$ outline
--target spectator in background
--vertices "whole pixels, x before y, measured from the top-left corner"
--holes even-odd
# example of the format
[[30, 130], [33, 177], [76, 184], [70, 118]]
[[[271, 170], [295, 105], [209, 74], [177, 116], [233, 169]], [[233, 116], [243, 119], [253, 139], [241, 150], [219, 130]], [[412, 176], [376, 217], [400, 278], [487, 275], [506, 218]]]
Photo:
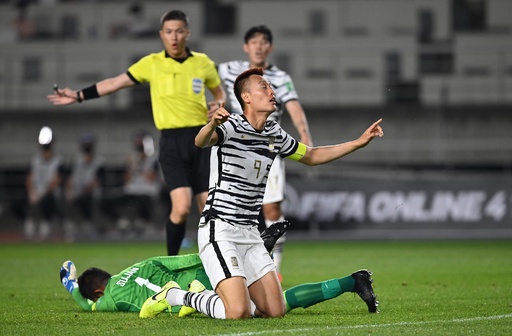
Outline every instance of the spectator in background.
[[55, 154], [53, 150], [54, 139], [51, 127], [44, 126], [40, 131], [39, 136], [40, 152], [33, 157], [26, 180], [26, 187], [28, 198], [29, 212], [24, 224], [24, 234], [27, 239], [35, 239], [37, 234], [39, 239], [47, 239], [52, 231], [53, 222], [62, 220], [61, 198], [62, 194], [61, 185], [63, 169], [60, 156]]
[[98, 223], [94, 221], [93, 215], [102, 196], [102, 186], [105, 176], [104, 158], [96, 156], [95, 149], [96, 142], [94, 136], [90, 134], [83, 134], [79, 140], [80, 153], [76, 157], [73, 164], [71, 173], [66, 182], [65, 197], [69, 206], [65, 208], [70, 210], [66, 215], [66, 220], [65, 229], [68, 239], [73, 240], [76, 229], [75, 223], [79, 222], [79, 229], [84, 233], [94, 235], [98, 229]]
[[[122, 194], [119, 198], [112, 200], [110, 205], [107, 205], [106, 212], [109, 217], [116, 220], [118, 229], [125, 233], [142, 233], [151, 234], [155, 229], [152, 223], [154, 206], [158, 197], [163, 183], [160, 174], [160, 167], [155, 153], [153, 137], [147, 131], [139, 131], [134, 138], [134, 153], [129, 156], [126, 168], [124, 184], [122, 190]], [[133, 217], [133, 221], [129, 220]]]
[[16, 36], [18, 40], [27, 40], [31, 39], [35, 36], [36, 32], [35, 26], [33, 22], [30, 18], [28, 14], [28, 9], [30, 4], [30, 0], [18, 0], [15, 5], [17, 12], [15, 17], [12, 23], [17, 36]]
[[128, 11], [128, 18], [125, 23], [120, 23], [112, 25], [111, 30], [111, 38], [118, 38], [124, 36], [131, 38], [138, 38], [157, 37], [158, 21], [154, 22], [146, 17], [145, 10], [142, 4], [138, 2], [134, 2], [129, 6]]

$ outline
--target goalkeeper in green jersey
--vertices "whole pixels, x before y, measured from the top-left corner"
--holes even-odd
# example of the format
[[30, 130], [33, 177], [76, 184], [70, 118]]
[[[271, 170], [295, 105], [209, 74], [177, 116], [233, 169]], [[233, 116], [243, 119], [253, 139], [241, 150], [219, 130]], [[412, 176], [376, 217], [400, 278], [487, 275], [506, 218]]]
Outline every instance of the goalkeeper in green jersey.
[[[139, 312], [146, 299], [162, 290], [163, 286], [170, 281], [178, 283], [181, 288], [186, 288], [193, 280], [197, 280], [209, 288], [211, 287], [198, 254], [169, 257], [155, 257], [144, 260], [131, 266], [114, 276], [103, 270], [96, 268], [89, 268], [77, 279], [76, 268], [73, 262], [69, 260], [64, 263], [60, 270], [60, 278], [63, 285], [71, 294], [79, 305], [84, 309], [90, 311], [126, 311]], [[261, 233], [262, 242], [268, 252], [272, 253], [275, 243], [286, 231], [290, 225], [289, 221], [284, 220], [274, 223]]]
[[[90, 268], [85, 271], [77, 278], [75, 266], [72, 261], [66, 261], [61, 268], [60, 273], [61, 281], [64, 286], [71, 294], [75, 300], [84, 310], [93, 311], [109, 311], [140, 312], [141, 308], [146, 300], [162, 290], [168, 281], [175, 281], [182, 289], [186, 289], [193, 280], [199, 280], [209, 292], [212, 288], [198, 254], [188, 254], [188, 255], [154, 257], [137, 263], [127, 268], [118, 274], [113, 276], [103, 270], [96, 268]], [[337, 297], [345, 292], [356, 292], [367, 305], [369, 312], [377, 312], [377, 301], [371, 285], [372, 281], [371, 272], [364, 270], [360, 270], [342, 278], [336, 278], [321, 282], [301, 284], [284, 291], [285, 298], [288, 311], [299, 307], [306, 308], [320, 302]], [[180, 306], [172, 307], [172, 312], [179, 312]]]
[[68, 289], [75, 300], [83, 309], [90, 311], [112, 311], [139, 312], [145, 300], [161, 290], [168, 281], [175, 281], [185, 288], [195, 279], [206, 285], [210, 285], [198, 254], [189, 254], [189, 255], [153, 257], [137, 263], [125, 269], [116, 275], [112, 275], [101, 269], [93, 267], [89, 268], [76, 279], [76, 269], [72, 261], [66, 261], [61, 269], [61, 277], [63, 285]]

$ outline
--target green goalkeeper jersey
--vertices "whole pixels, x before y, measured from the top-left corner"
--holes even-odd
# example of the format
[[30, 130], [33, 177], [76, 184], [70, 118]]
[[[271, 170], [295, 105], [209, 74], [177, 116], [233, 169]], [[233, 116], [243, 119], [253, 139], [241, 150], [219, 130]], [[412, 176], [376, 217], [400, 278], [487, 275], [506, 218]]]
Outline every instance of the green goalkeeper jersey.
[[195, 279], [201, 281], [207, 288], [212, 289], [198, 254], [188, 254], [190, 255], [154, 257], [137, 263], [127, 268], [118, 274], [111, 277], [104, 291], [104, 295], [95, 302], [84, 299], [76, 288], [72, 294], [76, 301], [86, 310], [139, 312], [146, 299], [161, 290], [164, 285], [171, 280], [177, 282], [181, 288], [187, 290], [189, 284]]

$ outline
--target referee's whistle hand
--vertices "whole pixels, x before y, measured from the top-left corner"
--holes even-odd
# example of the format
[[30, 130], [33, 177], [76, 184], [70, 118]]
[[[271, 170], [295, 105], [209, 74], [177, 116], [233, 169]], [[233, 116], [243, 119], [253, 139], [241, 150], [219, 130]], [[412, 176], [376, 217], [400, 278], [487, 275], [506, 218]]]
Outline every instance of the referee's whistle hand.
[[72, 90], [68, 88], [64, 88], [66, 89], [56, 89], [53, 94], [51, 94], [47, 95], [47, 99], [52, 103], [55, 105], [66, 105], [74, 103], [77, 101], [75, 91]]

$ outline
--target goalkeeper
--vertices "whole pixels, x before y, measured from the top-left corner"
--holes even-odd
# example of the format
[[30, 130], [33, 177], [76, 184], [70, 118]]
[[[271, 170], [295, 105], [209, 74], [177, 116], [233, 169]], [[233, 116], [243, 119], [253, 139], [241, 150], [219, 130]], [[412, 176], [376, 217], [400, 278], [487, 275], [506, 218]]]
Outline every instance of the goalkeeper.
[[[200, 287], [199, 291], [204, 289], [211, 290], [212, 288], [198, 254], [188, 254], [188, 255], [154, 257], [137, 263], [127, 268], [118, 274], [113, 276], [106, 271], [96, 268], [90, 268], [85, 271], [77, 278], [75, 264], [71, 261], [66, 261], [61, 268], [60, 273], [61, 282], [83, 309], [89, 311], [110, 311], [139, 312], [146, 299], [161, 291], [169, 281], [175, 281], [181, 288], [186, 289], [196, 279], [205, 286]], [[356, 292], [367, 305], [369, 312], [377, 312], [377, 301], [371, 285], [372, 281], [370, 271], [361, 270], [342, 278], [338, 278], [316, 283], [301, 284], [284, 291], [284, 296], [286, 300], [287, 311], [300, 307], [305, 308], [326, 300], [334, 298], [346, 292]], [[180, 306], [172, 307], [172, 312], [179, 312]]]

